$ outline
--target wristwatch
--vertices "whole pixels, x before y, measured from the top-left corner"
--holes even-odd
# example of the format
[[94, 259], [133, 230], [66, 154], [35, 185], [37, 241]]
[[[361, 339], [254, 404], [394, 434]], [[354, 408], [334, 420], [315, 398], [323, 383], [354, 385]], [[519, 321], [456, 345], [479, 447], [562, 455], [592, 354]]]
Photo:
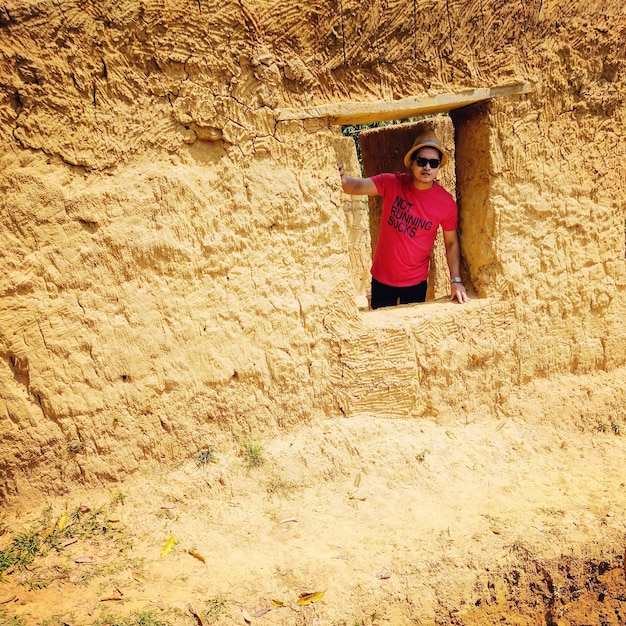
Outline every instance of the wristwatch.
[[454, 276], [450, 281], [451, 284], [456, 284], [454, 283], [462, 284], [462, 278], [459, 276]]

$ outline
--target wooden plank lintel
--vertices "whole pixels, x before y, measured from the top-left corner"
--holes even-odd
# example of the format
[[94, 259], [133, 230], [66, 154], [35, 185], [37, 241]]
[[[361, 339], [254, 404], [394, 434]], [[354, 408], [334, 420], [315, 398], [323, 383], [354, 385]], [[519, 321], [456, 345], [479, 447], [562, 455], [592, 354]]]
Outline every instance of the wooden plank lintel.
[[468, 89], [452, 93], [444, 93], [431, 96], [422, 96], [410, 97], [395, 101], [349, 102], [334, 103], [298, 109], [294, 108], [279, 110], [277, 121], [316, 119], [329, 119], [330, 123], [339, 125], [362, 124], [424, 116], [436, 113], [445, 113], [457, 108], [498, 97], [503, 97], [528, 93], [534, 90], [532, 83], [526, 81], [486, 88]]

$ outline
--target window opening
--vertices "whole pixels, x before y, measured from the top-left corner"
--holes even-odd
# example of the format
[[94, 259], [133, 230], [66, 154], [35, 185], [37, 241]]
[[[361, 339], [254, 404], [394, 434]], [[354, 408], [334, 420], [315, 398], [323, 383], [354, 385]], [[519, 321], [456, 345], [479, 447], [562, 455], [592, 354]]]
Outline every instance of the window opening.
[[[415, 137], [425, 128], [433, 129], [446, 148], [450, 159], [437, 178], [438, 182], [456, 198], [456, 185], [454, 151], [454, 127], [448, 114], [432, 114], [424, 116], [364, 124], [345, 125], [340, 128], [343, 136], [353, 138], [361, 176], [368, 177], [384, 172], [399, 172], [406, 171], [403, 161], [404, 154], [411, 146]], [[378, 235], [382, 208], [382, 199], [377, 196], [352, 198], [345, 205], [349, 237], [351, 266], [356, 292], [357, 305], [361, 309], [366, 309], [371, 286], [370, 266]], [[432, 301], [449, 295], [449, 275], [442, 232], [439, 228], [431, 255], [426, 301]], [[364, 222], [368, 224], [369, 234], [357, 230]], [[359, 210], [367, 212], [365, 216], [358, 216]]]

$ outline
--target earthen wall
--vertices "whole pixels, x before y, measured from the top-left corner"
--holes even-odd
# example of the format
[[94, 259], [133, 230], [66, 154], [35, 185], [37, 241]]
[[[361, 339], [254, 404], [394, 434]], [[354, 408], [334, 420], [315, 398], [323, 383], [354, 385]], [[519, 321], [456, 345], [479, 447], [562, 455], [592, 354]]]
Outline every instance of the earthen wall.
[[[269, 432], [314, 418], [372, 412], [389, 416], [461, 419], [474, 410], [497, 416], [512, 395], [535, 378], [613, 370], [626, 366], [624, 231], [625, 56], [626, 20], [621, 2], [397, 2], [369, 5], [353, 2], [311, 4], [158, 1], [111, 3], [39, 0], [27, 3], [5, 1], [0, 8], [0, 492], [5, 496], [66, 490], [75, 482], [111, 481], [138, 470], [146, 457], [172, 462], [196, 451], [206, 440], [261, 429]], [[463, 253], [476, 298], [464, 308], [440, 302], [395, 311], [362, 312], [355, 301], [355, 268], [366, 261], [352, 251], [336, 166], [340, 128], [329, 118], [279, 121], [281, 110], [344, 102], [372, 103], [521, 81], [532, 81], [534, 92], [452, 111]]]

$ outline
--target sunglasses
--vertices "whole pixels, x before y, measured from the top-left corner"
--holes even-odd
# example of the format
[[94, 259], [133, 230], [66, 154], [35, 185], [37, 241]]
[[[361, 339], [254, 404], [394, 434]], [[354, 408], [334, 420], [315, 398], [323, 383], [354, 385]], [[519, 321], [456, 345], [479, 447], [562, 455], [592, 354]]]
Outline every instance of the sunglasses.
[[428, 163], [432, 169], [436, 169], [440, 166], [441, 160], [439, 159], [429, 159], [421, 157], [416, 157], [414, 160], [418, 167], [425, 167]]

